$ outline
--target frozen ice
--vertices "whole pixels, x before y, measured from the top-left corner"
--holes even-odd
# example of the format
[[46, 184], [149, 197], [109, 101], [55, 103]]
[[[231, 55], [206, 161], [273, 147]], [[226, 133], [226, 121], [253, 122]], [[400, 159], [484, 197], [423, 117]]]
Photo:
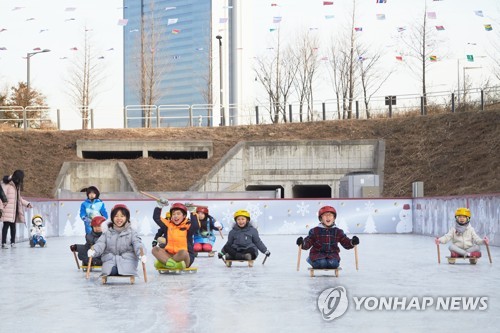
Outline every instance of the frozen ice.
[[[381, 234], [359, 235], [361, 243], [358, 248], [359, 270], [355, 267], [354, 251], [341, 249], [342, 270], [336, 279], [331, 272], [317, 271], [314, 279], [309, 276], [306, 263], [307, 251], [301, 251], [300, 271], [297, 271], [298, 248], [295, 244], [296, 235], [263, 235], [262, 239], [272, 254], [262, 266], [264, 257], [261, 253], [252, 268], [238, 262], [228, 269], [219, 258], [200, 254], [193, 264], [199, 271], [194, 274], [159, 274], [153, 267], [154, 259], [150, 252], [151, 236], [142, 237], [148, 251], [147, 273], [148, 283], [144, 282], [141, 266], [135, 284], [131, 285], [128, 279], [110, 279], [106, 285], [102, 285], [98, 272], [91, 272], [89, 280], [85, 279], [85, 273], [78, 269], [68, 245], [84, 242], [83, 236], [48, 238], [46, 248], [30, 248], [28, 242], [19, 243], [17, 248], [0, 249], [1, 295], [0, 327], [2, 332], [176, 332], [289, 332], [352, 331], [357, 328], [367, 332], [461, 332], [472, 331], [497, 332], [500, 322], [500, 288], [498, 282], [500, 267], [497, 262], [500, 252], [497, 247], [490, 247], [494, 264], [489, 263], [486, 249], [482, 247], [483, 256], [476, 265], [465, 264], [448, 265], [445, 256], [449, 254], [446, 245], [441, 245], [441, 264], [437, 264], [437, 249], [432, 237], [406, 234]], [[377, 310], [357, 309], [353, 297], [408, 297], [416, 297], [487, 297], [487, 310], [436, 310], [434, 305], [422, 310]], [[343, 286], [347, 292], [348, 307], [346, 313], [333, 320], [324, 320], [318, 306], [318, 298], [325, 289]], [[214, 249], [220, 249], [226, 241], [218, 237]]]

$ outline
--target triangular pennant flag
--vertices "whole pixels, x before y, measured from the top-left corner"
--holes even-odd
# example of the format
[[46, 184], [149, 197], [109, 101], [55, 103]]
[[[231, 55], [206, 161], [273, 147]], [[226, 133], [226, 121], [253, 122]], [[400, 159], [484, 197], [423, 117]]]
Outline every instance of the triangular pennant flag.
[[473, 55], [466, 55], [467, 59], [467, 61], [472, 62], [474, 61], [474, 59]]
[[178, 18], [169, 18], [167, 22], [167, 26], [168, 25], [174, 24], [178, 22]]
[[492, 31], [492, 25], [490, 24], [485, 24], [484, 27], [486, 31]]

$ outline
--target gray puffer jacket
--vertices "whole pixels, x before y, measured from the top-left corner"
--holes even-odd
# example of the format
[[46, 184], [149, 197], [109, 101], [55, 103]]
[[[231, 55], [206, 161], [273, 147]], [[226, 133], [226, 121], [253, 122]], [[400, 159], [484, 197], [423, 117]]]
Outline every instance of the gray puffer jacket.
[[95, 253], [94, 257], [101, 257], [103, 263], [102, 268], [102, 275], [110, 275], [113, 266], [117, 266], [119, 275], [137, 275], [137, 269], [140, 253], [140, 249], [143, 248], [144, 254], [146, 254], [144, 246], [137, 232], [131, 228], [130, 223], [127, 223], [125, 228], [121, 232], [117, 231], [111, 227], [103, 233], [94, 246]]

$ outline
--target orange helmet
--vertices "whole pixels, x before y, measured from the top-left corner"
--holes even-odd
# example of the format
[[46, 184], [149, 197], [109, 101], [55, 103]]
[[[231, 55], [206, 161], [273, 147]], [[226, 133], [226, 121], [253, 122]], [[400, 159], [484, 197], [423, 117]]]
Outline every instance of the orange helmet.
[[318, 218], [321, 222], [321, 216], [325, 213], [329, 212], [333, 214], [335, 218], [337, 217], [337, 213], [335, 209], [331, 206], [324, 206], [320, 208], [318, 212]]
[[91, 224], [91, 226], [93, 227], [100, 226], [105, 220], [106, 222], [106, 218], [102, 216], [96, 216], [92, 219]]

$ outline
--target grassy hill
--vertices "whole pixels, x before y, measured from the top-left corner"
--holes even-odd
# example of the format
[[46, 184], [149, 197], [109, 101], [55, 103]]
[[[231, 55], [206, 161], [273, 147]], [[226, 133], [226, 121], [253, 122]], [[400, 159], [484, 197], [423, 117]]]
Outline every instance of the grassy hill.
[[0, 134], [0, 170], [4, 176], [10, 174], [16, 169], [23, 169], [26, 175], [23, 196], [50, 198], [54, 192], [55, 180], [64, 161], [80, 161], [76, 154], [76, 139], [114, 139], [213, 140], [214, 156], [209, 160], [202, 159], [184, 160], [160, 160], [149, 158], [145, 159], [123, 160], [139, 189], [145, 191], [185, 191], [203, 175], [211, 169], [222, 156], [239, 141], [333, 139], [337, 140], [372, 139], [384, 139], [386, 143], [384, 197], [400, 197], [411, 196], [411, 184], [415, 181], [423, 181], [425, 196], [438, 196], [489, 193], [500, 193], [500, 111], [483, 111], [386, 119], [329, 121], [306, 123], [206, 128], [122, 129], [107, 129], [72, 131], [20, 130], [2, 128]]

